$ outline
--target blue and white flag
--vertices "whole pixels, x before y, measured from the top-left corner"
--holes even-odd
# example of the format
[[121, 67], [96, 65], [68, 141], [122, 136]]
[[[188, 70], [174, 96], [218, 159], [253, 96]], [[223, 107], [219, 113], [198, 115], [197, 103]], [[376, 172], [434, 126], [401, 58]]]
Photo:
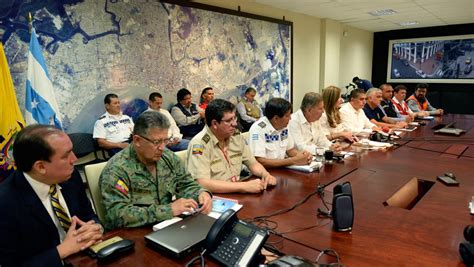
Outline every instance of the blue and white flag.
[[57, 128], [62, 129], [61, 117], [55, 97], [52, 83], [47, 70], [46, 66], [36, 34], [35, 29], [32, 28], [30, 43], [29, 48], [28, 63], [27, 82], [26, 80], [25, 120], [27, 125], [34, 124], [55, 125]]

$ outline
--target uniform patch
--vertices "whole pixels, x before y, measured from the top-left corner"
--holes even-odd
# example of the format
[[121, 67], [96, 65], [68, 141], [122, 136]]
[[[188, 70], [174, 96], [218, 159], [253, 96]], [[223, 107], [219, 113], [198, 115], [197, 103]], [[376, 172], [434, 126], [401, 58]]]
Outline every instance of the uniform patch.
[[121, 180], [119, 179], [115, 185], [115, 188], [120, 191], [123, 195], [128, 196], [129, 189], [127, 185]]
[[201, 155], [203, 154], [204, 146], [201, 144], [194, 144], [192, 147], [192, 155]]
[[261, 127], [261, 128], [265, 128], [266, 126], [265, 122], [261, 121], [263, 122], [261, 122], [257, 125]]
[[288, 138], [288, 129], [286, 129], [282, 131], [281, 136], [281, 140], [284, 140]]
[[271, 143], [275, 141], [278, 141], [279, 139], [279, 135], [275, 134], [273, 135], [265, 133], [265, 140], [267, 143]]
[[206, 134], [202, 137], [202, 141], [203, 141], [207, 144], [210, 140], [210, 136], [207, 134]]
[[256, 134], [252, 134], [252, 140], [257, 141], [259, 138], [259, 134], [258, 133]]

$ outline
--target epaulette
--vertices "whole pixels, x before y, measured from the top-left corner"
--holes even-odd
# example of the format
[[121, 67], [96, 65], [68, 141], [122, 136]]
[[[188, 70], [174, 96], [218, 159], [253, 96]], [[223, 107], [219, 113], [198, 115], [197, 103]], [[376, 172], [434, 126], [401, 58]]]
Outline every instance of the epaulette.
[[261, 121], [263, 122], [261, 122], [257, 125], [261, 127], [261, 128], [265, 128], [266, 126], [265, 122]]
[[210, 141], [210, 137], [209, 134], [206, 133], [202, 138], [202, 142], [203, 140], [206, 144]]
[[106, 115], [102, 115], [101, 118], [100, 116], [98, 120], [100, 120], [106, 117]]

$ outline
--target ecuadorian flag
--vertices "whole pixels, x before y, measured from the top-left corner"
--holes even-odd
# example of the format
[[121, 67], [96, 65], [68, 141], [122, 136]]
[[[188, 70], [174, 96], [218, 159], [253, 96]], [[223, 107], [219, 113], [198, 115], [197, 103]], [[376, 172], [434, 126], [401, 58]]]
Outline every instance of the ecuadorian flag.
[[14, 171], [14, 164], [12, 154], [12, 144], [16, 135], [25, 124], [24, 120], [19, 108], [14, 89], [13, 83], [2, 44], [0, 42], [0, 119], [0, 182]]

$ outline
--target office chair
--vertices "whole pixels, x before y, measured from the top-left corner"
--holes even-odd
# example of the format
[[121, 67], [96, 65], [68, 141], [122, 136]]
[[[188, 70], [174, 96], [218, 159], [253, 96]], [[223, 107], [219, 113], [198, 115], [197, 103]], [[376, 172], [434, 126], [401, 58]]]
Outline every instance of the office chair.
[[[75, 165], [82, 169], [85, 164], [90, 163], [95, 163], [103, 161], [108, 159], [108, 156], [105, 155], [105, 151], [101, 150], [97, 145], [95, 140], [93, 139], [92, 134], [88, 133], [72, 133], [68, 134], [73, 144], [73, 151], [76, 156], [78, 160]], [[98, 152], [103, 152], [100, 158]]]
[[105, 221], [105, 209], [103, 205], [101, 193], [99, 187], [99, 178], [101, 173], [107, 162], [100, 162], [102, 163], [90, 164], [85, 166], [85, 173], [88, 186], [93, 202], [94, 207], [97, 215], [102, 223], [106, 222]]
[[184, 150], [180, 151], [174, 152], [177, 157], [182, 161], [182, 163], [186, 165], [187, 151], [188, 150]]

